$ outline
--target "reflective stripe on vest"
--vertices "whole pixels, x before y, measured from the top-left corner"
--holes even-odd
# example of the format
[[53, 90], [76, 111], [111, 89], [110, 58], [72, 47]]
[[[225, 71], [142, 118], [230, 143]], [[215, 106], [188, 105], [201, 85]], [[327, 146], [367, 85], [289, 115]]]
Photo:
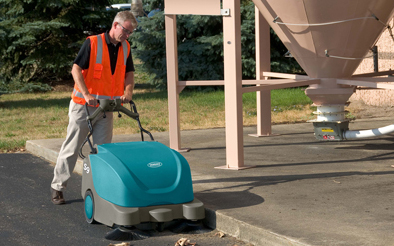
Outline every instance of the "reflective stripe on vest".
[[[115, 97], [107, 96], [99, 95], [91, 94], [92, 96], [98, 100], [103, 99], [119, 99], [122, 97], [118, 96], [113, 96]], [[83, 95], [80, 91], [79, 93], [75, 88], [73, 91], [75, 97], [81, 98], [84, 99]]]
[[128, 47], [125, 40], [124, 42], [123, 40], [122, 45], [124, 56], [124, 64], [125, 66], [127, 62], [128, 52], [127, 54], [128, 48]]
[[98, 41], [97, 47], [96, 64], [102, 64], [103, 48], [103, 44], [102, 39], [100, 35], [97, 35], [97, 43]]

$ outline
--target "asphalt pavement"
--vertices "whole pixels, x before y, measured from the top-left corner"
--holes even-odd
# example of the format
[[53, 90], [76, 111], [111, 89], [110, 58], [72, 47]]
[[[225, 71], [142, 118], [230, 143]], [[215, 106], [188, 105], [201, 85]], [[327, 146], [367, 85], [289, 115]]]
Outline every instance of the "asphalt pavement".
[[[81, 175], [74, 173], [66, 194], [67, 204], [55, 206], [50, 201], [50, 183], [53, 176], [53, 168], [49, 162], [33, 155], [28, 153], [17, 153], [15, 154], [0, 154], [0, 245], [9, 246], [52, 246], [56, 245], [67, 246], [89, 245], [104, 246], [120, 243], [125, 240], [118, 241], [108, 240], [104, 238], [112, 229], [100, 224], [89, 224], [85, 221], [83, 200], [80, 194]], [[150, 237], [142, 240], [128, 241], [130, 245], [143, 246], [163, 245], [173, 246], [181, 238], [188, 238], [191, 243], [198, 243], [198, 245], [223, 246], [231, 246], [236, 245], [243, 246], [250, 245], [229, 236], [221, 238], [217, 235], [218, 230], [208, 230], [202, 234], [176, 234], [167, 230], [162, 232], [149, 231]]]
[[[272, 130], [275, 136], [260, 138], [247, 136], [256, 132], [255, 127], [244, 127], [245, 165], [255, 165], [255, 168], [238, 171], [223, 170], [213, 168], [225, 165], [225, 129], [221, 128], [214, 129], [181, 131], [182, 147], [191, 147], [191, 152], [182, 153], [191, 166], [195, 196], [205, 204], [207, 217], [205, 223], [209, 226], [241, 240], [256, 245], [340, 245], [353, 246], [394, 245], [394, 160], [394, 135], [390, 134], [377, 138], [337, 142], [322, 142], [315, 139], [312, 123], [273, 125]], [[54, 163], [63, 140], [59, 139], [47, 139], [27, 141], [27, 150]], [[79, 177], [74, 177], [66, 192], [66, 198], [75, 201], [64, 208], [75, 207], [74, 215], [69, 215], [66, 221], [82, 217], [82, 203], [79, 196]], [[356, 120], [350, 124], [350, 130], [370, 129], [393, 124], [394, 118], [383, 118]], [[139, 134], [114, 136], [114, 142], [139, 141]], [[168, 145], [168, 132], [154, 133], [155, 140]], [[80, 234], [92, 233], [88, 226], [81, 223]], [[56, 220], [55, 213], [48, 213], [48, 220]], [[42, 193], [46, 191], [50, 185], [42, 183]], [[82, 168], [79, 164], [75, 171], [80, 172]], [[37, 194], [41, 200], [47, 195]], [[36, 209], [41, 209], [42, 204], [38, 203]], [[23, 176], [15, 176], [24, 180]]]

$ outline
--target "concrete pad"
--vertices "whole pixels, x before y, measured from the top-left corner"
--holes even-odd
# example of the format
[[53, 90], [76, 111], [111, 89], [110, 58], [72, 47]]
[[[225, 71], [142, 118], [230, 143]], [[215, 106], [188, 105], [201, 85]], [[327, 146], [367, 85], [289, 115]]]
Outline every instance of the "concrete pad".
[[[207, 209], [207, 223], [212, 227], [245, 241], [259, 245], [393, 245], [394, 239], [394, 208], [393, 204], [394, 182], [394, 138], [393, 134], [371, 139], [363, 139], [339, 142], [319, 142], [314, 137], [312, 123], [277, 125], [272, 126], [274, 137], [256, 138], [247, 136], [256, 132], [255, 127], [244, 127], [245, 165], [255, 165], [255, 168], [238, 171], [215, 169], [226, 164], [225, 145], [225, 128], [202, 130], [182, 131], [182, 147], [188, 147], [192, 150], [181, 154], [189, 161], [192, 172], [195, 196], [203, 202]], [[63, 139], [29, 140], [26, 145], [27, 150], [52, 162], [56, 162], [56, 157]], [[358, 120], [350, 124], [350, 130], [370, 129], [393, 124], [394, 118]], [[114, 136], [114, 142], [140, 141], [140, 134]], [[168, 132], [153, 133], [155, 140], [168, 145]]]

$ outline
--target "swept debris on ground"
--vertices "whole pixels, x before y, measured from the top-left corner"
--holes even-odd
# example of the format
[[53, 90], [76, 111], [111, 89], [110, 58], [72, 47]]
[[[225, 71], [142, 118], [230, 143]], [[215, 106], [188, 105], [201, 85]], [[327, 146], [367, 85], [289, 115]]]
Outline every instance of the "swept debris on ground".
[[185, 238], [183, 238], [179, 239], [176, 243], [175, 246], [188, 246], [188, 245], [192, 246], [196, 246], [196, 243], [191, 243], [189, 239]]
[[217, 237], [221, 238], [225, 237], [225, 233], [221, 232], [218, 232], [213, 235], [215, 236], [219, 236]]
[[111, 243], [107, 246], [130, 246], [130, 243], [126, 242], [121, 242], [123, 243], [113, 244]]

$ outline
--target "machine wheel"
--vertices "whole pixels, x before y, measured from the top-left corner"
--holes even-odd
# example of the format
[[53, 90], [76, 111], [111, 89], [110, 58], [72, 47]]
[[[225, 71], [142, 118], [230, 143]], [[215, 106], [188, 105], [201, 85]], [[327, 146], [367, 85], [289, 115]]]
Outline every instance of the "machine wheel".
[[157, 225], [157, 231], [162, 232], [165, 230], [165, 223], [163, 222], [158, 222]]
[[94, 219], [94, 199], [93, 194], [91, 190], [87, 190], [85, 194], [84, 203], [85, 218], [86, 220], [89, 224], [93, 224], [97, 222]]

